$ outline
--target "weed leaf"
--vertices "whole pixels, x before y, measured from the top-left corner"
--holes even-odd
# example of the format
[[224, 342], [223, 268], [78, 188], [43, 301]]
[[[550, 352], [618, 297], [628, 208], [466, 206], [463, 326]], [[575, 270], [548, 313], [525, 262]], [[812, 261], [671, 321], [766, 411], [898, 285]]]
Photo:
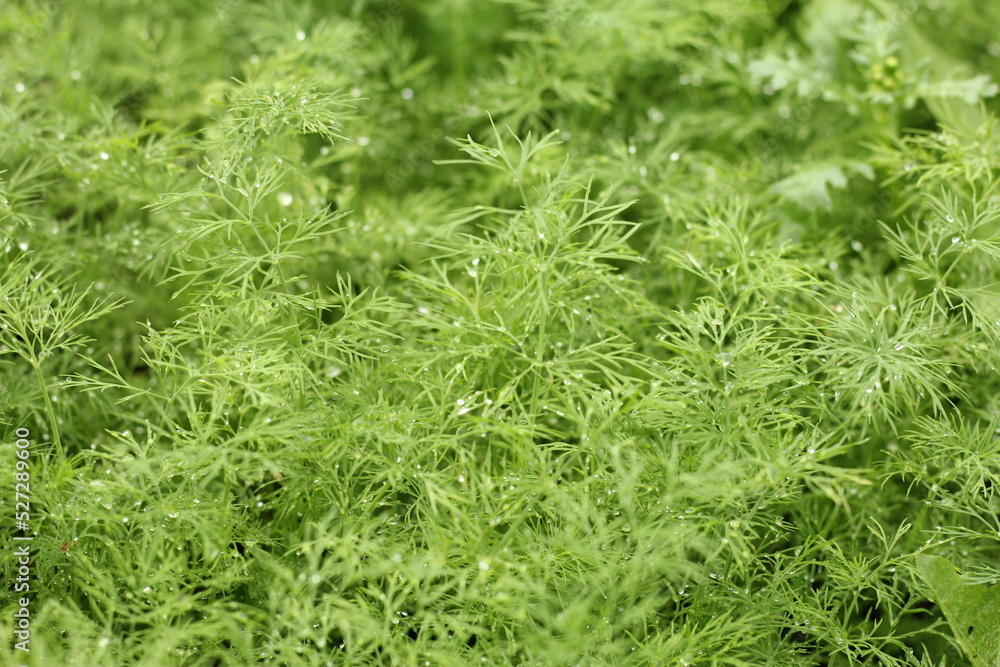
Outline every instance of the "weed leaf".
[[1000, 586], [969, 585], [964, 582], [955, 567], [945, 558], [920, 554], [917, 558], [917, 568], [921, 577], [932, 590], [937, 601], [949, 623], [958, 642], [976, 667], [997, 667], [1000, 663]]

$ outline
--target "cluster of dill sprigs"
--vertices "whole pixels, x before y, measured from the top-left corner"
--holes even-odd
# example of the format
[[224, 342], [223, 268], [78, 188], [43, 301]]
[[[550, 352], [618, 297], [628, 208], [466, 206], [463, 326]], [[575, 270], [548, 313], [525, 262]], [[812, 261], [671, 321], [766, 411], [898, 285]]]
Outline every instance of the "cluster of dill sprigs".
[[[996, 118], [1000, 4], [975, 2], [494, 0], [194, 2], [17, 0], [0, 5], [0, 468], [0, 529], [14, 535], [15, 431], [31, 431], [31, 653], [13, 647], [15, 593], [0, 595], [0, 663], [36, 665], [660, 665], [987, 666], [1000, 621], [986, 603], [968, 624], [967, 600], [982, 601], [999, 578], [1000, 363], [1000, 126]], [[960, 567], [969, 596], [935, 586], [950, 572], [937, 555]], [[0, 570], [9, 582], [19, 565], [13, 548], [0, 549]]]

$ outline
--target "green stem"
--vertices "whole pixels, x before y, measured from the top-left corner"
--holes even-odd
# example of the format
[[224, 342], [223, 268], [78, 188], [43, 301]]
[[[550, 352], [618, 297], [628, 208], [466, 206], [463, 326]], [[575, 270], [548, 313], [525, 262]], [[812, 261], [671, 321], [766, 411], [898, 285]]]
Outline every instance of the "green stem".
[[58, 458], [62, 460], [64, 456], [63, 448], [54, 410], [48, 391], [47, 385], [42, 375], [39, 365], [34, 365], [35, 374], [41, 390], [50, 427], [52, 434], [52, 438]]
[[536, 369], [534, 387], [534, 400], [538, 400], [542, 390], [541, 381], [541, 377], [543, 362], [545, 354], [547, 321], [549, 312], [547, 274], [548, 274], [547, 267], [543, 267], [538, 274], [541, 310], [538, 326], [538, 336], [535, 354]]

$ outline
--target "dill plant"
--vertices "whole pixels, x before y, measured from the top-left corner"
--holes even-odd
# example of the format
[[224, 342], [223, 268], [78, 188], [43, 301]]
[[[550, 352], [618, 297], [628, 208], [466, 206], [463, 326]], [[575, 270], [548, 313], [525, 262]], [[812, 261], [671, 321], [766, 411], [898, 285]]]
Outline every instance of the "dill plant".
[[[995, 196], [997, 45], [976, 19], [994, 5], [815, 0], [682, 3], [506, 0], [486, 2], [105, 2], [96, 6], [29, 0], [0, 8], [0, 387], [3, 461], [14, 461], [14, 430], [32, 430], [32, 653], [0, 645], [3, 664], [156, 665], [986, 665], [995, 662], [996, 525], [1000, 219]], [[12, 637], [13, 594], [4, 594], [0, 633]], [[18, 567], [11, 548], [0, 552], [5, 579]], [[14, 532], [9, 492], [0, 526]]]

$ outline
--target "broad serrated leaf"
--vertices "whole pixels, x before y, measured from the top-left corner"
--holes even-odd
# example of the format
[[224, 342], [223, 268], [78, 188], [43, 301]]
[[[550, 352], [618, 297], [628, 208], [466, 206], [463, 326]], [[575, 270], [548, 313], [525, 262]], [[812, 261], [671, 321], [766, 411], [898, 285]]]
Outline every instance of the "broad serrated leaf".
[[809, 164], [798, 170], [792, 175], [773, 184], [770, 188], [771, 192], [791, 200], [807, 209], [822, 208], [828, 210], [832, 207], [832, 201], [827, 186], [842, 189], [847, 186], [847, 175], [845, 171], [852, 171], [861, 175], [871, 181], [875, 176], [870, 164], [854, 160], [845, 161], [826, 161]]
[[754, 61], [749, 66], [749, 72], [756, 80], [767, 81], [774, 90], [780, 90], [795, 85], [798, 96], [806, 97], [822, 86], [824, 81], [820, 79], [814, 67], [800, 60], [794, 52], [789, 51], [784, 59], [774, 54], [769, 54], [762, 58]]
[[997, 85], [991, 81], [987, 75], [977, 75], [969, 78], [958, 78], [922, 83], [917, 88], [918, 94], [924, 98], [959, 99], [970, 105], [978, 103], [983, 99], [995, 96], [998, 91]]
[[949, 623], [956, 639], [976, 667], [1000, 667], [1000, 586], [969, 585], [963, 581], [956, 568], [946, 559], [938, 556], [920, 555], [917, 559], [917, 570], [923, 580], [931, 589], [937, 602]]

